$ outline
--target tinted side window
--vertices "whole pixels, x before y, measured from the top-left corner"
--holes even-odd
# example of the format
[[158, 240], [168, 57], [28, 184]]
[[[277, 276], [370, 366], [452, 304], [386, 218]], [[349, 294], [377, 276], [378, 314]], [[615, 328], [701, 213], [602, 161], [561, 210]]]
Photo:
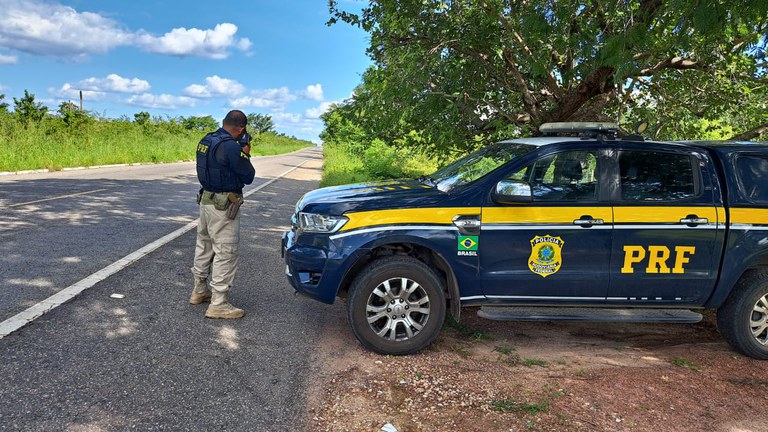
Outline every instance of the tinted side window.
[[528, 182], [532, 189], [534, 201], [562, 201], [597, 200], [597, 157], [595, 153], [590, 151], [571, 151], [547, 156], [538, 160], [533, 164], [513, 174], [509, 178]]
[[750, 201], [758, 203], [768, 203], [768, 180], [765, 179], [768, 174], [768, 157], [754, 155], [749, 156], [739, 156], [737, 159], [737, 172], [741, 189], [741, 194]]
[[694, 169], [695, 165], [692, 157], [688, 155], [662, 152], [628, 151], [622, 151], [619, 156], [621, 194], [622, 200], [653, 201], [670, 201], [681, 200], [695, 197], [697, 194]]

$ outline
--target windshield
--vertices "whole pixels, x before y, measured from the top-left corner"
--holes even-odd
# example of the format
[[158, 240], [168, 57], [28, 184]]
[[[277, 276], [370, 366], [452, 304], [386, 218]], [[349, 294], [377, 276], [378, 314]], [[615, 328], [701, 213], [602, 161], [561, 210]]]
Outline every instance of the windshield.
[[425, 179], [442, 191], [448, 191], [456, 187], [475, 181], [504, 164], [529, 152], [537, 147], [525, 144], [495, 143], [474, 152], [444, 167]]

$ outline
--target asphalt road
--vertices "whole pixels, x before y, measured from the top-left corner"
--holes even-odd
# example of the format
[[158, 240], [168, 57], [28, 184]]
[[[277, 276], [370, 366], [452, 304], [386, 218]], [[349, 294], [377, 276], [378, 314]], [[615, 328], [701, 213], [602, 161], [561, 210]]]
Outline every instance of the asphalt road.
[[[192, 282], [190, 268], [194, 252], [195, 230], [187, 232], [13, 333], [0, 340], [0, 430], [28, 431], [197, 430], [260, 431], [303, 430], [308, 380], [321, 368], [316, 353], [326, 315], [340, 316], [343, 305], [328, 306], [295, 296], [284, 276], [279, 244], [297, 198], [317, 185], [321, 163], [321, 151], [313, 148], [297, 154], [254, 159], [258, 177], [245, 193], [306, 160], [304, 166], [252, 194], [242, 208], [240, 265], [231, 301], [249, 313], [241, 320], [205, 320], [204, 307], [187, 304]], [[198, 213], [194, 198], [197, 189], [193, 163], [181, 163], [0, 177], [0, 322], [155, 240], [194, 221]], [[122, 299], [111, 298], [114, 293], [125, 295]]]

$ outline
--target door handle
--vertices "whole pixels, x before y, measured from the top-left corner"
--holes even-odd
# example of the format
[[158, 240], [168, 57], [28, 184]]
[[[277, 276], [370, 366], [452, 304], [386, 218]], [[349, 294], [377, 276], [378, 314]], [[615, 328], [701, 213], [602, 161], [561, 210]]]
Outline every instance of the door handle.
[[695, 215], [689, 215], [684, 218], [680, 219], [680, 223], [685, 224], [689, 226], [694, 226], [702, 224], [706, 224], [709, 223], [708, 218], [700, 218]]
[[462, 234], [475, 234], [479, 232], [481, 225], [480, 215], [456, 215], [452, 220], [453, 224], [457, 227]]
[[588, 215], [585, 215], [580, 218], [573, 221], [574, 224], [577, 225], [588, 228], [594, 225], [603, 225], [605, 220], [599, 218], [595, 219]]

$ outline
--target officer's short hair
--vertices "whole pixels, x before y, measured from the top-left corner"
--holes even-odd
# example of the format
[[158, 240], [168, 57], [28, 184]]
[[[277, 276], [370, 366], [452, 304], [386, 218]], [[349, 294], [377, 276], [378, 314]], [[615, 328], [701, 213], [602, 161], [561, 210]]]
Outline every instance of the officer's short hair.
[[230, 126], [245, 127], [247, 124], [247, 117], [242, 111], [238, 110], [233, 110], [228, 112], [223, 121], [223, 126]]

